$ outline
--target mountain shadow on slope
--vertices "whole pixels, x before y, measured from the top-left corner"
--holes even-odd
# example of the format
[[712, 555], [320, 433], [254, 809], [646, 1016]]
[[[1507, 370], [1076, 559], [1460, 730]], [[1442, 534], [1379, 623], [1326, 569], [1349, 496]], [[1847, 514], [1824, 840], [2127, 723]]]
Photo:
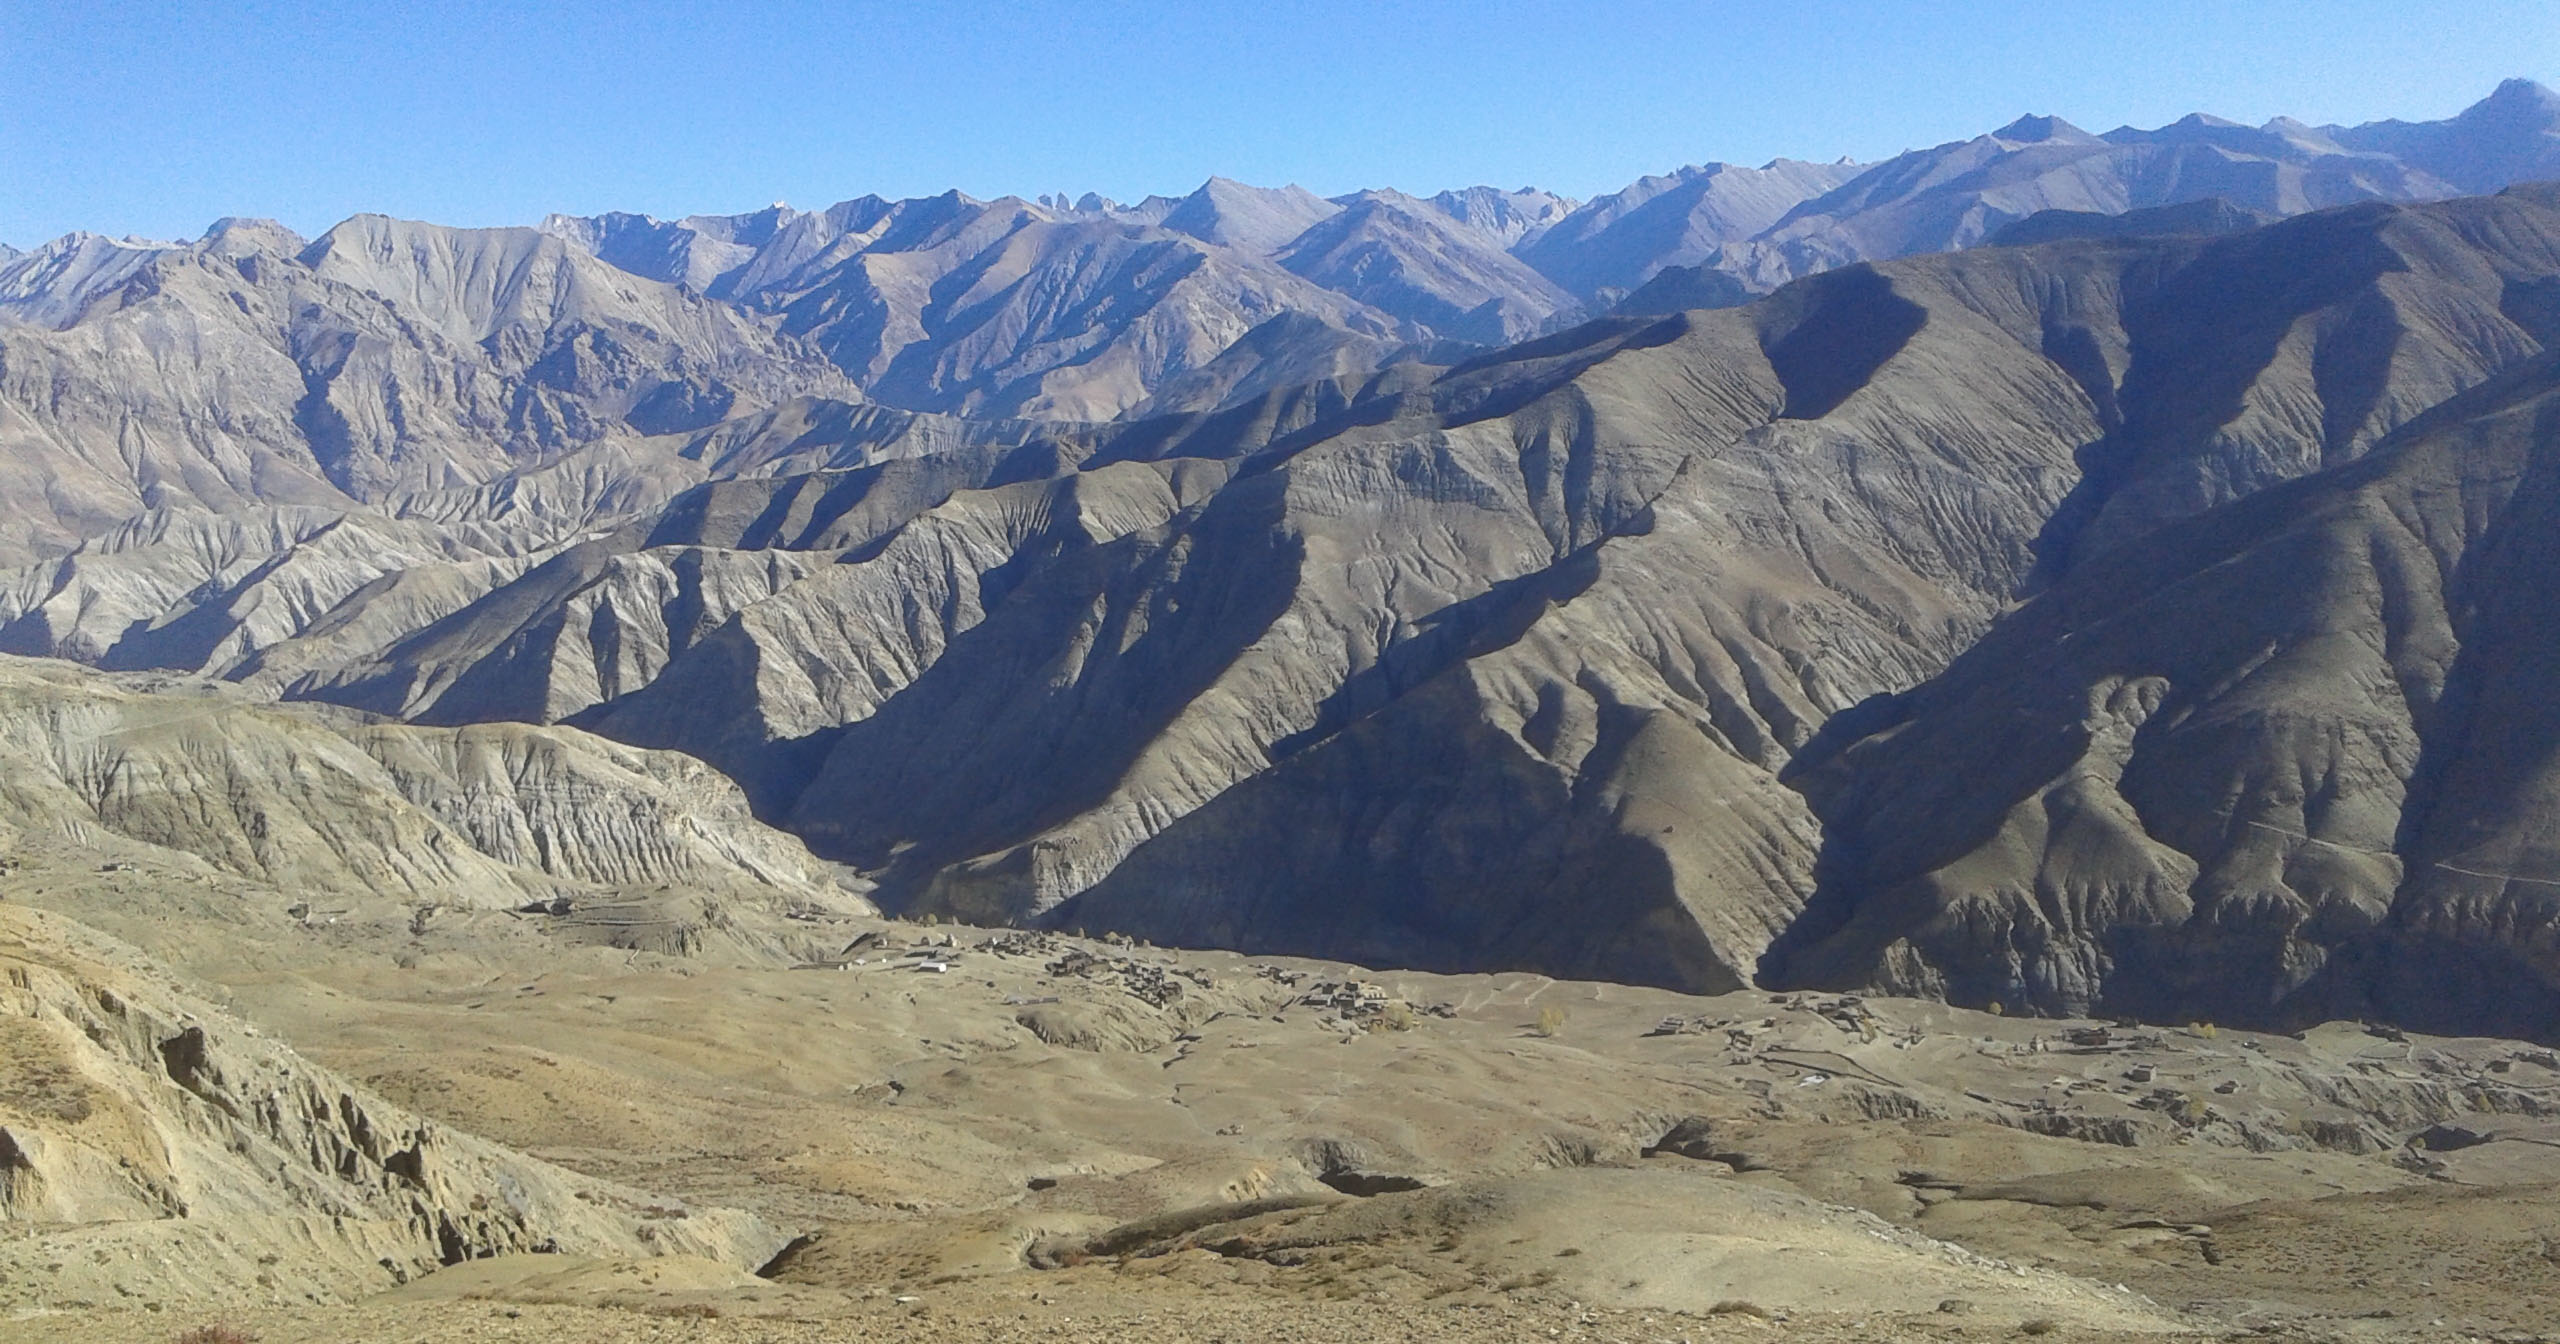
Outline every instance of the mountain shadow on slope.
[[2272, 221], [2274, 215], [2240, 206], [2217, 196], [2198, 200], [2116, 213], [2059, 209], [2042, 211], [2000, 229], [1984, 242], [1985, 246], [2020, 247], [2074, 239], [2180, 236], [2216, 236], [2247, 231]]
[[2560, 613], [2560, 364], [2547, 356], [2437, 410], [2367, 457], [2161, 529], [2145, 544], [2099, 555], [2003, 623], [1939, 677], [1865, 713], [1855, 738], [1801, 758], [1789, 775], [1824, 821], [1815, 897], [1760, 968], [1771, 985], [1870, 985], [2051, 1013], [2095, 1012], [2285, 1026], [2345, 1015], [2547, 1039], [2560, 1032], [2560, 853], [2541, 839], [2560, 796], [2560, 719], [2544, 698]]

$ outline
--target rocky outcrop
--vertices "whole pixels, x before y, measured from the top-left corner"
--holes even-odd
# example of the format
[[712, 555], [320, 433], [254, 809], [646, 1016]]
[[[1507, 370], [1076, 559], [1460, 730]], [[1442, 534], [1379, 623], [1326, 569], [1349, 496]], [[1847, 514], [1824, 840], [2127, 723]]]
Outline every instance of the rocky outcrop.
[[752, 1215], [661, 1198], [571, 1173], [408, 1112], [308, 1061], [185, 989], [130, 950], [58, 916], [0, 904], [0, 1126], [0, 1301], [15, 1309], [348, 1301], [466, 1259], [533, 1251], [621, 1257], [685, 1254], [756, 1268], [787, 1238]]

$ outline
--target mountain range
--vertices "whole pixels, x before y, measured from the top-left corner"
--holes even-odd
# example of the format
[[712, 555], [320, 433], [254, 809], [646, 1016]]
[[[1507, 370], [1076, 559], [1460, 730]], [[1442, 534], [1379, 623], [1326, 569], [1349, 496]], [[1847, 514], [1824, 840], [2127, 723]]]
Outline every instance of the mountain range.
[[[400, 826], [450, 859], [410, 884], [539, 894], [541, 881], [705, 881], [822, 892], [830, 863], [886, 910], [1435, 969], [1518, 968], [1718, 992], [1751, 984], [1888, 990], [2011, 1009], [2286, 1025], [2340, 1014], [2546, 1038], [2560, 1031], [2560, 876], [2540, 679], [2549, 475], [2560, 444], [2560, 194], [2533, 179], [2560, 176], [2560, 97], [2518, 80], [2445, 123], [2245, 127], [2205, 117], [2094, 136], [2048, 116], [1881, 163], [1688, 168], [1582, 204], [1532, 190], [1319, 196], [1213, 180], [1186, 198], [878, 201], [667, 222], [620, 214], [473, 231], [361, 216], [311, 240], [232, 220], [181, 246], [73, 236], [0, 263], [0, 651], [93, 665], [23, 665], [26, 779], [0, 794], [20, 830], [98, 829], [268, 879], [286, 819], [362, 809], [377, 828], [315, 827], [323, 850], [400, 853]], [[222, 711], [147, 763], [107, 721], [164, 698]], [[549, 778], [573, 794], [659, 799], [628, 825], [610, 808], [541, 813]], [[166, 803], [199, 790], [237, 803], [210, 819]]]
[[[2121, 211], [2215, 198], [2274, 216], [2367, 200], [2436, 200], [2560, 173], [2554, 94], [2519, 78], [2451, 120], [2314, 128], [2281, 118], [2256, 129], [2199, 114], [2156, 130], [2090, 134], [2043, 115], [1875, 164], [1704, 164], [1580, 203], [1531, 189], [1321, 197], [1212, 179], [1187, 197], [971, 200], [961, 194], [655, 221], [640, 214], [548, 219], [533, 230], [464, 230], [356, 217], [311, 244], [277, 226], [226, 219], [193, 244], [72, 236], [0, 262], [0, 314], [14, 350], [10, 439], [144, 440], [133, 455], [154, 459], [166, 408], [56, 384], [51, 357], [99, 367], [142, 357], [170, 397], [209, 397], [207, 368], [234, 379], [217, 394], [236, 424], [186, 450], [223, 462], [224, 485], [125, 467], [123, 493], [209, 489], [219, 505], [271, 450], [298, 439], [295, 470], [367, 500], [416, 476], [368, 459], [394, 412], [426, 421], [398, 431], [461, 480], [490, 470], [452, 436], [507, 442], [508, 463], [605, 434], [680, 431], [747, 410], [779, 386], [832, 395], [808, 362], [820, 357], [866, 397], [906, 410], [1086, 421], [1212, 407], [1306, 379], [1309, 367], [1243, 338], [1273, 320], [1322, 325], [1331, 375], [1354, 381], [1382, 366], [1528, 338], [1593, 317], [1670, 265], [1734, 276], [1722, 299], [1734, 303], [1829, 266], [1971, 246], [2040, 210]], [[185, 311], [185, 330], [153, 330]]]

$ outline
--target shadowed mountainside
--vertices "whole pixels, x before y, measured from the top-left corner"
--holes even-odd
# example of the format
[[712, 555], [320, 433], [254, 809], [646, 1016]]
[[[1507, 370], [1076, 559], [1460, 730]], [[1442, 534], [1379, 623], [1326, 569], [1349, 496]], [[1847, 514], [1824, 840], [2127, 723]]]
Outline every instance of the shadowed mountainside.
[[1778, 983], [1861, 983], [1969, 1002], [2287, 1023], [2364, 1015], [2479, 1032], [2548, 1035], [2560, 1005], [2560, 962], [2553, 958], [2560, 870], [2542, 837], [2552, 814], [2554, 725], [2541, 693], [2552, 645], [2550, 510], [2560, 498], [2560, 368], [2545, 356], [2424, 416], [2367, 457], [2183, 521], [2085, 562], [1929, 683], [1854, 714], [1831, 749], [1799, 758], [1794, 779], [1826, 821], [1821, 887], [1770, 967]]

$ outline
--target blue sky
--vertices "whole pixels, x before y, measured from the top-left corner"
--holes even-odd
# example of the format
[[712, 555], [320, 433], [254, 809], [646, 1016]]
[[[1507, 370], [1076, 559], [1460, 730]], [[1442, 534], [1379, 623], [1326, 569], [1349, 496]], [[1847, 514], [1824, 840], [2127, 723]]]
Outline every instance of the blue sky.
[[2025, 111], [2056, 112], [2090, 129], [2157, 124], [2198, 109], [2253, 122], [2281, 112], [2315, 122], [2449, 116], [2512, 74], [2560, 85], [2560, 5], [2548, 0], [2120, 0], [1651, 3], [1388, 0], [1137, 3], [661, 3], [657, 0], [138, 4], [106, 0], [0, 0], [0, 240], [27, 245], [72, 229], [191, 237], [222, 214], [269, 215], [310, 233], [362, 209], [459, 224], [529, 223], [549, 210], [740, 211], [780, 199], [808, 207], [859, 194], [1183, 193], [1212, 173], [1333, 194], [1368, 186], [1528, 185], [1585, 196], [1688, 162], [1880, 156], [1988, 130]]

